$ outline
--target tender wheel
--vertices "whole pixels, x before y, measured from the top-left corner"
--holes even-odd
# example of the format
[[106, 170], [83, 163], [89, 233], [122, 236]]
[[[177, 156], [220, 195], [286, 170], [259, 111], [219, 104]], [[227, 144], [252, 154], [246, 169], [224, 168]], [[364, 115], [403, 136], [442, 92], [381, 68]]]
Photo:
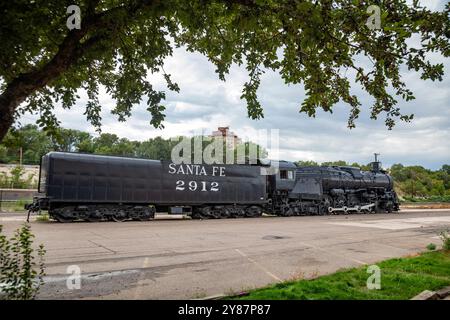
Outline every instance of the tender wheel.
[[98, 217], [90, 216], [85, 219], [85, 220], [89, 222], [99, 222], [103, 220], [101, 217]]
[[122, 209], [118, 209], [120, 210], [115, 211], [111, 217], [112, 220], [116, 222], [122, 222], [128, 219], [128, 216], [126, 211]]
[[92, 212], [91, 212], [88, 217], [85, 218], [86, 221], [93, 222], [98, 222], [103, 220], [103, 216], [101, 212], [97, 210], [96, 210]]
[[257, 206], [251, 206], [246, 209], [246, 216], [249, 217], [258, 217], [262, 215], [262, 209]]
[[228, 210], [225, 206], [223, 209], [222, 207], [221, 213], [221, 217], [224, 218], [231, 218], [231, 214], [230, 210]]
[[76, 212], [74, 215], [74, 207], [64, 207], [62, 208], [54, 209], [50, 214], [53, 218], [59, 222], [64, 223], [72, 222], [77, 219], [77, 217]]
[[236, 214], [235, 216], [236, 218], [240, 218], [245, 217], [246, 212], [245, 209], [246, 208], [241, 207], [236, 210]]
[[211, 218], [211, 207], [200, 207], [195, 209], [192, 215], [192, 218], [197, 219], [207, 219]]
[[212, 212], [213, 211], [211, 207], [207, 206], [208, 207], [203, 207], [201, 210], [202, 219], [207, 219], [214, 218], [214, 216]]
[[153, 208], [146, 207], [145, 206], [139, 214], [137, 219], [140, 221], [148, 221], [154, 218], [154, 212]]
[[211, 208], [210, 213], [211, 218], [218, 219], [224, 218], [228, 218], [231, 216], [230, 212], [226, 207], [219, 206]]
[[203, 217], [200, 211], [199, 210], [195, 210], [192, 214], [191, 218], [192, 217], [194, 219], [203, 219]]
[[68, 223], [73, 221], [73, 219], [69, 217], [67, 217], [60, 213], [56, 214], [53, 215], [53, 216], [58, 222], [63, 223]]
[[211, 209], [210, 213], [212, 218], [216, 219], [220, 219], [222, 215], [222, 208], [220, 207], [215, 207]]

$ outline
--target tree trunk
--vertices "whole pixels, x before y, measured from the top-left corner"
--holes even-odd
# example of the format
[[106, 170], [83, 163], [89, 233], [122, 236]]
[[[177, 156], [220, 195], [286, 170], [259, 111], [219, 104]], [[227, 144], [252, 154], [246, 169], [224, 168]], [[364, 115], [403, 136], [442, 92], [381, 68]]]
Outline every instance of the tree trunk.
[[0, 96], [0, 141], [3, 139], [14, 122], [15, 118], [15, 113], [18, 106], [35, 90], [39, 87], [39, 83], [30, 83], [29, 75], [22, 75], [12, 81], [6, 88], [4, 92]]
[[20, 75], [8, 84], [5, 90], [0, 96], [0, 141], [2, 141], [9, 129], [13, 125], [15, 118], [17, 109], [21, 103], [25, 101], [31, 94], [44, 87], [51, 81], [57, 78], [73, 64], [82, 54], [86, 44], [79, 46], [79, 41], [86, 33], [86, 29], [82, 30], [75, 30], [71, 31], [61, 44], [58, 51], [52, 59], [40, 69]]
[[1, 142], [14, 122], [14, 114], [17, 107], [20, 102], [16, 103], [17, 102], [12, 101], [12, 99], [8, 97], [6, 90], [1, 96], [0, 94], [0, 140]]

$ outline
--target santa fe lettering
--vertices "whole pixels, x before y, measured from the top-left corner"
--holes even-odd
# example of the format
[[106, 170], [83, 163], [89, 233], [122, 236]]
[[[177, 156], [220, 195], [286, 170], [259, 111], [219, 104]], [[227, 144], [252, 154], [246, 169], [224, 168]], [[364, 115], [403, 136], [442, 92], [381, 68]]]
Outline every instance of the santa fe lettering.
[[214, 176], [218, 176], [222, 177], [225, 176], [225, 167], [219, 166], [214, 166], [210, 167], [211, 172], [207, 173], [207, 167], [201, 165], [193, 164], [183, 164], [177, 165], [174, 163], [170, 163], [168, 167], [168, 174], [186, 175], [207, 176], [209, 175]]

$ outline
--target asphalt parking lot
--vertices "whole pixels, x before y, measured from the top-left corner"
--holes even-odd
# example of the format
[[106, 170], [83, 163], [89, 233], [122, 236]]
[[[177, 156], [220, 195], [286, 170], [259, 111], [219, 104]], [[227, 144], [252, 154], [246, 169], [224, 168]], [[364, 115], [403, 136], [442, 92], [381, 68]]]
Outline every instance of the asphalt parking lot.
[[[399, 213], [278, 218], [270, 217], [247, 219], [205, 220], [183, 220], [161, 216], [157, 221], [117, 223], [113, 222], [61, 224], [53, 221], [45, 222], [31, 221], [32, 230], [36, 236], [36, 244], [43, 243], [46, 249], [46, 282], [39, 295], [40, 299], [163, 299], [200, 298], [223, 293], [229, 294], [289, 279], [308, 278], [333, 272], [341, 268], [375, 263], [388, 258], [404, 256], [424, 251], [427, 244], [432, 243], [440, 245], [439, 232], [450, 228], [450, 209], [435, 210], [406, 210]], [[11, 233], [25, 221], [25, 214], [0, 214], [0, 221], [6, 233]], [[81, 289], [67, 289], [68, 267], [75, 265], [81, 269]]]

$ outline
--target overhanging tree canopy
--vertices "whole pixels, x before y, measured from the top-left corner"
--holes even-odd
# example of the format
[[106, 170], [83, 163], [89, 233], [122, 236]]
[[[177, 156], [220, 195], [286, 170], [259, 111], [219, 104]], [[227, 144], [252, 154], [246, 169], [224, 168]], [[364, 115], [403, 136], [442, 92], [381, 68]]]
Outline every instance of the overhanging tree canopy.
[[[94, 126], [99, 127], [101, 122], [98, 94], [101, 84], [117, 102], [113, 111], [121, 122], [131, 115], [133, 105], [145, 98], [151, 115], [151, 125], [161, 128], [164, 117], [164, 92], [155, 90], [146, 78], [148, 73], [163, 73], [169, 90], [179, 91], [178, 86], [163, 69], [164, 59], [172, 54], [174, 47], [184, 46], [190, 51], [201, 52], [215, 65], [219, 77], [223, 81], [232, 63], [245, 64], [250, 78], [243, 88], [242, 98], [246, 100], [249, 117], [256, 119], [263, 116], [263, 109], [257, 98], [257, 91], [262, 73], [267, 69], [278, 71], [287, 84], [303, 83], [307, 98], [301, 102], [300, 111], [314, 117], [317, 107], [329, 112], [338, 101], [343, 101], [350, 106], [349, 126], [353, 127], [361, 107], [358, 97], [351, 93], [347, 70], [353, 70], [356, 81], [375, 99], [371, 111], [373, 119], [384, 112], [387, 126], [391, 128], [397, 118], [408, 121], [411, 116], [403, 115], [397, 105], [397, 97], [407, 100], [413, 99], [413, 95], [402, 79], [399, 69], [403, 65], [420, 73], [422, 79], [442, 80], [443, 64], [432, 65], [425, 56], [429, 52], [437, 52], [448, 58], [449, 52], [448, 3], [445, 12], [432, 12], [415, 2], [410, 6], [403, 1], [381, 1], [381, 30], [372, 30], [365, 25], [371, 14], [366, 9], [374, 2], [358, 0], [318, 0], [314, 1], [244, 0], [189, 1], [181, 0], [93, 0], [77, 1], [81, 9], [81, 29], [69, 30], [66, 25], [67, 16], [66, 9], [75, 1], [47, 0], [1, 1], [0, 46], [0, 141], [19, 115], [27, 112], [40, 114], [39, 125], [50, 132], [58, 125], [53, 109], [56, 102], [69, 109], [77, 100], [77, 90], [85, 89], [90, 100], [86, 103], [85, 116]], [[373, 63], [369, 68], [357, 64], [357, 55], [365, 55]], [[417, 46], [407, 40], [416, 34], [421, 38]]]

